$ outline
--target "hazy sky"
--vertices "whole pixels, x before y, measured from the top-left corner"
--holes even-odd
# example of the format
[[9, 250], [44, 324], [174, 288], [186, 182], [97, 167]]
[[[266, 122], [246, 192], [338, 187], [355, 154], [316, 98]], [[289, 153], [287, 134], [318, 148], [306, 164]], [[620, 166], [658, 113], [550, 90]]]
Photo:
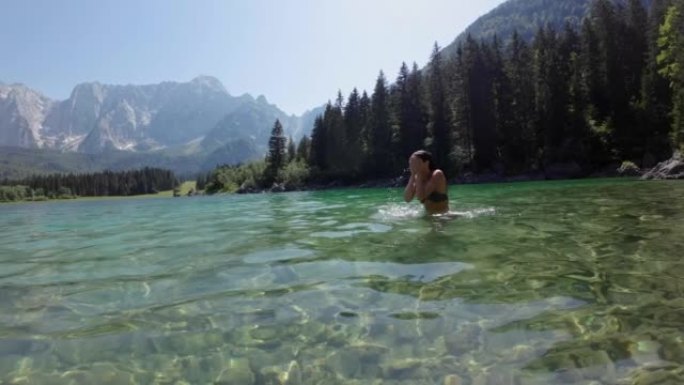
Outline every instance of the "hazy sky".
[[109, 84], [148, 84], [167, 80], [188, 81], [198, 75], [212, 75], [222, 81], [231, 94], [251, 93], [255, 96], [262, 94], [285, 111], [298, 114], [334, 98], [339, 88], [346, 96], [354, 86], [371, 91], [379, 70], [384, 70], [389, 80], [395, 80], [401, 62], [425, 64], [435, 41], [445, 47], [471, 22], [504, 0], [122, 0], [1, 0], [0, 5], [0, 80], [7, 83], [20, 82], [58, 99], [65, 99], [77, 83], [96, 80]]

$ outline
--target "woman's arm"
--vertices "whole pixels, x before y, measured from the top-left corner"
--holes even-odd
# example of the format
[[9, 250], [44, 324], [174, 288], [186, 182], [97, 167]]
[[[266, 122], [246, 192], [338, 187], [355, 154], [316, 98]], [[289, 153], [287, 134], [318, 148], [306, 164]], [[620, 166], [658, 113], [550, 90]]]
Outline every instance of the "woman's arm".
[[437, 170], [432, 173], [431, 177], [427, 180], [423, 180], [420, 178], [416, 178], [416, 182], [415, 193], [416, 197], [422, 202], [431, 194], [435, 191], [445, 178], [444, 174], [441, 170]]
[[407, 203], [412, 201], [416, 193], [416, 175], [412, 173], [409, 180], [404, 192], [404, 198]]

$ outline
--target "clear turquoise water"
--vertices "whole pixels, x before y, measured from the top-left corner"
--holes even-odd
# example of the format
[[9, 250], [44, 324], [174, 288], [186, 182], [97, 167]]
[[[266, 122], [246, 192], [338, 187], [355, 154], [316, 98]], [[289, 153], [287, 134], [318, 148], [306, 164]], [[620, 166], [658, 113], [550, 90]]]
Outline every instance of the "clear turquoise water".
[[400, 203], [401, 190], [346, 190], [276, 195], [226, 196], [171, 199], [54, 202], [0, 205], [0, 384], [475, 384], [684, 384], [684, 183], [601, 180], [507, 185], [457, 186], [450, 189], [454, 218], [425, 218], [418, 206]]

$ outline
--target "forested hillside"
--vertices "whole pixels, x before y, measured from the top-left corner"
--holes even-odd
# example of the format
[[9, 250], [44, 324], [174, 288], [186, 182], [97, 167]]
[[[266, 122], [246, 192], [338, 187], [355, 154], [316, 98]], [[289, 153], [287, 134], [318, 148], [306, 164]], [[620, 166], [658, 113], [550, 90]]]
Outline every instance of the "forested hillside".
[[[550, 27], [557, 30], [561, 29], [568, 25], [577, 29], [589, 14], [593, 0], [510, 0], [505, 2], [477, 20], [455, 39], [453, 43], [445, 47], [443, 51], [445, 55], [455, 54], [458, 45], [464, 42], [468, 34], [477, 40], [483, 39], [490, 40], [496, 36], [503, 41], [509, 41], [515, 31], [525, 41], [530, 42], [534, 37], [539, 27]], [[627, 0], [613, 0], [618, 7], [627, 7]], [[653, 0], [641, 0], [645, 8], [649, 9]]]
[[682, 1], [655, 0], [649, 12], [640, 0], [630, 0], [623, 8], [608, 0], [598, 0], [592, 3], [588, 16], [577, 29], [569, 25], [557, 31], [550, 26], [537, 29], [531, 44], [515, 31], [509, 44], [497, 39], [477, 40], [471, 36], [458, 45], [454, 57], [446, 57], [436, 45], [427, 70], [402, 66], [395, 82], [390, 85], [382, 72], [371, 95], [367, 96], [354, 91], [346, 100], [340, 96], [314, 124], [309, 162], [315, 173], [337, 178], [364, 179], [398, 175], [406, 165], [406, 158], [413, 151], [424, 146], [433, 152], [439, 164], [452, 176], [466, 171], [507, 175], [563, 169], [571, 176], [588, 175], [617, 162], [630, 161], [642, 166], [649, 166], [671, 155], [673, 149], [681, 145], [680, 100], [676, 97], [681, 91]]

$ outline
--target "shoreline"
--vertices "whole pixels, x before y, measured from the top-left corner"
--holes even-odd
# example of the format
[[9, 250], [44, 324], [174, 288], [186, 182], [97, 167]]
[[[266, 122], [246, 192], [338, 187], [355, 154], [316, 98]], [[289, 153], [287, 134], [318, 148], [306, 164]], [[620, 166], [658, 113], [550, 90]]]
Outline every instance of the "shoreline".
[[[202, 195], [232, 194], [239, 195], [266, 194], [275, 194], [293, 192], [302, 192], [321, 191], [339, 189], [362, 189], [385, 188], [403, 188], [406, 182], [399, 184], [394, 181], [385, 179], [361, 183], [349, 183], [331, 182], [327, 184], [317, 183], [299, 187], [285, 186], [281, 184], [275, 186], [271, 188], [239, 190], [234, 192], [221, 192], [214, 194], [199, 194]], [[475, 181], [464, 181], [460, 179], [448, 181], [448, 186], [487, 185], [510, 184], [533, 182], [575, 181], [590, 180], [612, 179], [617, 180], [643, 180], [637, 176], [617, 176], [590, 176], [582, 178], [563, 178], [545, 179], [531, 178], [527, 179], [517, 178], [509, 178], [501, 180], [479, 179]]]
[[171, 191], [169, 195], [160, 193], [158, 194], [149, 194], [125, 196], [100, 196], [92, 197], [88, 196], [84, 197], [60, 198], [50, 199], [37, 199], [33, 200], [29, 199], [25, 200], [9, 201], [0, 201], [0, 205], [35, 203], [44, 203], [67, 202], [101, 201], [114, 201], [121, 200], [140, 199], [163, 198], [173, 198]]
[[[29, 199], [13, 201], [0, 201], [0, 205], [6, 204], [29, 203], [67, 202], [72, 201], [93, 201], [110, 200], [114, 201], [118, 200], [139, 199], [166, 198], [174, 198], [174, 190], [167, 190], [152, 194], [145, 194], [125, 196], [110, 195], [104, 196], [93, 196], [75, 197], [55, 198], [51, 199], [47, 198], [43, 199]], [[190, 190], [195, 191], [196, 187], [196, 181], [188, 181], [183, 183], [178, 187], [179, 189], [180, 197], [187, 197]]]
[[[621, 179], [658, 180], [673, 180], [684, 179], [684, 156], [679, 152], [675, 152], [671, 159], [661, 162], [654, 167], [642, 170], [631, 162], [624, 162], [619, 166], [615, 164], [589, 172], [581, 169], [576, 163], [558, 164], [550, 165], [545, 171], [532, 171], [511, 176], [505, 176], [495, 172], [488, 172], [477, 174], [469, 172], [452, 179], [447, 180], [448, 186], [459, 185], [495, 184], [572, 180], [608, 179], [610, 178]], [[338, 181], [309, 183], [303, 186], [288, 186], [284, 183], [274, 184], [271, 188], [253, 189], [241, 188], [232, 193], [239, 194], [274, 193], [301, 191], [314, 191], [341, 188], [400, 188], [405, 186], [408, 181], [408, 177], [403, 175], [395, 178], [386, 178], [370, 181], [349, 183]]]
[[[165, 199], [190, 198], [194, 197], [224, 195], [243, 195], [274, 194], [323, 191], [339, 189], [369, 189], [386, 188], [397, 189], [405, 187], [385, 180], [380, 180], [363, 183], [344, 184], [335, 182], [328, 184], [314, 184], [303, 187], [291, 188], [254, 189], [249, 191], [221, 192], [210, 194], [199, 192], [192, 195], [183, 195], [174, 197], [172, 191], [163, 192], [156, 194], [121, 196], [80, 197], [70, 198], [35, 200], [7, 201], [0, 201], [0, 206], [5, 205], [33, 203], [83, 202], [94, 201], [115, 201], [141, 199], [152, 199], [156, 198]], [[615, 180], [651, 182], [660, 180], [643, 179], [639, 177], [629, 176], [591, 176], [584, 178], [531, 179], [522, 179], [514, 178], [496, 181], [484, 180], [475, 182], [449, 181], [448, 186], [492, 185], [505, 184], [513, 184], [535, 182], [585, 181], [596, 180]]]
[[[684, 175], [680, 172], [684, 164], [681, 153], [675, 153], [672, 159], [661, 163], [649, 170], [630, 169], [624, 169], [624, 165], [620, 169], [609, 168], [589, 174], [579, 172], [573, 167], [559, 167], [542, 172], [534, 172], [511, 176], [505, 176], [495, 173], [484, 173], [480, 174], [466, 173], [458, 177], [448, 180], [448, 186], [495, 184], [573, 180], [614, 179], [653, 181], [654, 180], [672, 180], [683, 179]], [[177, 198], [199, 196], [211, 196], [219, 194], [235, 194], [239, 195], [273, 193], [319, 191], [337, 189], [403, 188], [409, 179], [405, 176], [394, 178], [385, 178], [361, 182], [346, 182], [338, 180], [327, 182], [313, 182], [298, 186], [289, 186], [283, 183], [274, 185], [270, 188], [241, 188], [233, 192], [218, 192], [211, 194], [201, 191], [196, 191], [196, 181], [188, 181], [179, 186], [177, 196], [172, 190], [151, 194], [124, 196], [111, 196], [81, 197], [12, 201], [0, 201], [0, 205], [5, 204], [55, 202], [140, 199], [163, 198]]]

